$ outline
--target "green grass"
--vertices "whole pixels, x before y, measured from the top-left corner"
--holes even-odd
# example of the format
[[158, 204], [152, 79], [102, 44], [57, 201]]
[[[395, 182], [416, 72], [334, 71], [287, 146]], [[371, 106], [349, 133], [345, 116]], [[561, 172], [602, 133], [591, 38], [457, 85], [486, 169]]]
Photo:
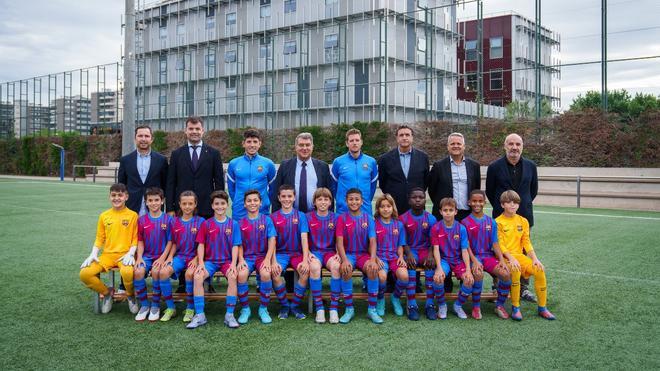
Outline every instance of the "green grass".
[[[313, 319], [277, 321], [268, 326], [261, 325], [255, 318], [247, 325], [232, 331], [222, 326], [223, 303], [210, 303], [208, 307], [209, 325], [194, 331], [185, 330], [179, 316], [168, 324], [135, 323], [125, 304], [116, 305], [109, 315], [94, 315], [91, 306], [92, 294], [78, 280], [79, 265], [90, 251], [98, 214], [109, 207], [106, 186], [97, 185], [0, 179], [0, 203], [4, 208], [0, 224], [2, 275], [0, 308], [3, 318], [0, 346], [0, 369], [19, 369], [184, 368], [258, 369], [347, 368], [425, 369], [486, 367], [537, 369], [558, 368], [659, 369], [660, 315], [658, 293], [660, 286], [660, 213], [544, 207], [538, 207], [532, 238], [538, 254], [547, 267], [549, 287], [549, 307], [559, 319], [552, 322], [535, 317], [535, 305], [523, 304], [524, 322], [518, 323], [496, 319], [492, 303], [482, 303], [485, 319], [461, 321], [452, 315], [445, 321], [410, 321], [387, 314], [383, 325], [377, 327], [366, 320], [364, 302], [355, 307], [359, 316], [349, 325], [315, 325]], [[623, 218], [566, 215], [566, 213], [627, 216]], [[273, 305], [270, 312], [276, 314], [277, 305]]]

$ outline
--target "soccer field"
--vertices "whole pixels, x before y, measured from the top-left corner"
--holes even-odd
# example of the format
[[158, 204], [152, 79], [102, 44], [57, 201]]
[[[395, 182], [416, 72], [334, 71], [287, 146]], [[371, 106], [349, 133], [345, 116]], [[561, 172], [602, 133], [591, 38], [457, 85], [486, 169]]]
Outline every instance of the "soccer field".
[[[660, 369], [660, 213], [545, 207], [537, 207], [532, 239], [538, 255], [547, 268], [549, 300], [547, 305], [559, 320], [547, 321], [537, 317], [535, 305], [523, 302], [524, 320], [520, 323], [498, 319], [493, 312], [493, 303], [482, 302], [483, 320], [461, 320], [450, 314], [448, 320], [431, 322], [423, 318], [417, 322], [393, 316], [389, 303], [384, 325], [375, 325], [366, 319], [366, 302], [357, 301], [355, 320], [348, 325], [315, 324], [311, 316], [303, 321], [275, 319], [272, 325], [259, 324], [254, 301], [252, 322], [234, 331], [222, 326], [224, 303], [209, 303], [207, 310], [209, 325], [193, 331], [185, 329], [181, 321], [182, 303], [178, 303], [179, 315], [167, 323], [136, 323], [125, 304], [117, 304], [108, 315], [97, 315], [92, 312], [92, 293], [79, 282], [79, 264], [89, 253], [93, 242], [98, 214], [109, 207], [107, 185], [37, 181], [0, 178], [0, 203], [4, 208], [0, 224], [0, 258], [2, 273], [0, 309], [3, 316], [0, 346], [0, 369], [90, 369], [123, 368], [173, 369], [194, 368], [239, 369], [374, 369], [519, 368]], [[276, 314], [277, 304], [272, 304], [271, 314]]]

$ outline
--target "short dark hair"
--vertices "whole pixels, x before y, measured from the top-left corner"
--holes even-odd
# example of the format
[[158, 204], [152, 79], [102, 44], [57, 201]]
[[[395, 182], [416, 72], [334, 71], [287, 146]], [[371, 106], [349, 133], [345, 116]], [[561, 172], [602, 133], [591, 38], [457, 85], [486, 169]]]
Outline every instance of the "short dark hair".
[[247, 128], [243, 133], [243, 140], [245, 140], [249, 138], [256, 138], [260, 140], [261, 142], [261, 136], [258, 130], [253, 128]]
[[204, 121], [203, 123], [203, 118], [198, 116], [191, 116], [186, 119], [185, 124], [186, 128], [188, 125], [188, 123], [198, 123], [202, 125], [203, 127]]
[[146, 189], [144, 196], [144, 200], [146, 201], [148, 196], [153, 196], [157, 195], [158, 196], [162, 199], [164, 199], [164, 193], [162, 189], [158, 187], [150, 187]]
[[415, 187], [411, 188], [408, 194], [408, 197], [411, 197], [413, 192], [419, 191], [425, 194], [426, 194], [425, 190], [423, 188], [419, 187]]
[[210, 195], [210, 202], [213, 203], [215, 199], [219, 198], [220, 199], [225, 200], [228, 204], [229, 200], [229, 197], [227, 193], [223, 190], [215, 190], [217, 191], [213, 191]]
[[255, 189], [253, 189], [246, 191], [244, 194], [244, 202], [246, 201], [248, 196], [254, 194], [256, 194], [259, 198], [260, 202], [262, 200], [261, 195], [259, 191]]
[[278, 196], [284, 191], [290, 190], [294, 192], [295, 195], [295, 189], [292, 185], [288, 184], [283, 184], [279, 187], [278, 192]]
[[346, 195], [346, 197], [347, 199], [350, 194], [358, 194], [362, 197], [363, 196], [361, 190], [357, 188], [351, 188], [347, 190]]
[[154, 135], [153, 134], [151, 127], [147, 125], [140, 125], [135, 128], [135, 135], [137, 135], [138, 131], [138, 130], [143, 129], [148, 129], [150, 133], [150, 135]]
[[124, 184], [120, 183], [115, 183], [110, 186], [110, 192], [128, 193], [127, 187]]
[[414, 132], [413, 128], [407, 125], [403, 124], [404, 125], [400, 125], [397, 129], [395, 135], [398, 135], [399, 131], [406, 129], [410, 130], [412, 135], [414, 136]]
[[486, 194], [483, 190], [479, 189], [475, 189], [471, 191], [469, 195], [469, 200], [473, 195], [477, 194], [482, 195], [486, 200]]

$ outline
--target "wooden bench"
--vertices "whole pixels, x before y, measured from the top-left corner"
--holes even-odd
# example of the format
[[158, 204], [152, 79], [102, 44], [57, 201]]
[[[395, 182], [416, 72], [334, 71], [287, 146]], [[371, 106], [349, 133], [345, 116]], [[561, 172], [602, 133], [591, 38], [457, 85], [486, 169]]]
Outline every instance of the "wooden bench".
[[[206, 290], [205, 295], [205, 301], [218, 301], [226, 299], [226, 291], [220, 292], [215, 292], [211, 293]], [[101, 314], [101, 294], [95, 293], [93, 301], [93, 307], [94, 313]], [[308, 308], [308, 313], [314, 313], [314, 308], [313, 298], [308, 289], [306, 293]], [[496, 292], [484, 291], [481, 296], [481, 300], [495, 300], [497, 296]], [[114, 268], [109, 272], [110, 280], [109, 287], [114, 288], [118, 269]], [[369, 297], [367, 292], [353, 292], [353, 299], [358, 299], [365, 300]], [[113, 298], [115, 302], [122, 302], [126, 300], [126, 293], [114, 293]], [[186, 293], [173, 293], [174, 300], [181, 301], [186, 299]], [[453, 292], [444, 294], [447, 300], [456, 300], [457, 294]], [[255, 291], [250, 291], [248, 295], [250, 299], [259, 299], [259, 293]], [[322, 268], [322, 278], [328, 278], [332, 275], [329, 270]], [[354, 278], [360, 278], [363, 276], [362, 272], [356, 269], [351, 276]], [[330, 300], [330, 291], [322, 291], [322, 296], [325, 301]], [[297, 274], [293, 269], [289, 268], [286, 270], [294, 272], [294, 281], [298, 279]], [[419, 268], [417, 270], [420, 274], [420, 278], [424, 276], [424, 270]], [[219, 271], [213, 277], [220, 277], [224, 276]], [[290, 300], [293, 296], [293, 293], [287, 293], [287, 296]], [[274, 290], [270, 297], [276, 298]], [[391, 293], [385, 293], [386, 297], [390, 297]], [[255, 276], [254, 271], [250, 276]], [[419, 292], [416, 296], [420, 296]], [[420, 294], [424, 297], [423, 293]]]

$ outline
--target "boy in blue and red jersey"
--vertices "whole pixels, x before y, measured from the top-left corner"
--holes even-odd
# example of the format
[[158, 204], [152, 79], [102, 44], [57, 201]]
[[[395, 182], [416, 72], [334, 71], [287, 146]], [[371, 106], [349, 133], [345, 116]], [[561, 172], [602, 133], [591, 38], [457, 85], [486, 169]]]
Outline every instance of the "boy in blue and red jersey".
[[227, 278], [228, 284], [226, 298], [226, 312], [224, 320], [224, 324], [230, 328], [240, 327], [233, 314], [237, 299], [237, 269], [238, 251], [241, 244], [241, 236], [237, 222], [226, 216], [226, 211], [229, 204], [229, 195], [223, 191], [215, 191], [210, 194], [211, 206], [214, 211], [214, 217], [205, 221], [202, 225], [196, 237], [197, 246], [197, 267], [194, 274], [194, 299], [195, 315], [190, 323], [186, 327], [191, 330], [207, 323], [204, 311], [204, 281], [219, 271]]
[[186, 269], [186, 295], [187, 308], [182, 322], [190, 322], [194, 316], [193, 283], [194, 272], [197, 267], [197, 250], [196, 235], [204, 221], [202, 217], [195, 215], [197, 204], [197, 195], [192, 191], [183, 191], [179, 197], [180, 217], [171, 219], [171, 234], [172, 244], [169, 256], [164, 267], [160, 272], [160, 284], [167, 307], [160, 321], [168, 321], [176, 314], [172, 291], [170, 276], [180, 280], [180, 274]]
[[[295, 315], [296, 319], [302, 319], [306, 317], [299, 307], [305, 292], [309, 275], [308, 225], [306, 215], [293, 208], [295, 197], [295, 188], [288, 184], [283, 184], [278, 191], [278, 199], [281, 205], [281, 209], [272, 214], [271, 218], [277, 232], [276, 252], [272, 264], [272, 273], [273, 287], [281, 306], [278, 318], [283, 319], [287, 318], [290, 311]], [[290, 304], [286, 296], [286, 288], [282, 273], [289, 266], [298, 272], [299, 278], [294, 287], [294, 295]]]
[[[171, 236], [170, 231], [171, 217], [161, 210], [164, 200], [164, 193], [160, 188], [152, 187], [145, 191], [145, 202], [149, 212], [138, 219], [138, 244], [134, 282], [137, 297], [141, 307], [134, 320], [141, 322], [148, 317], [148, 321], [157, 321], [160, 317], [160, 301], [161, 291], [159, 278], [160, 270], [164, 267], [171, 245]], [[152, 277], [152, 287], [153, 291], [151, 309], [149, 307], [145, 278], [151, 272]]]
[[[385, 313], [385, 301], [384, 296], [386, 288], [388, 270], [396, 275], [396, 284], [391, 299], [395, 314], [399, 316], [403, 315], [403, 309], [399, 299], [408, 286], [408, 277], [407, 266], [403, 254], [406, 243], [405, 229], [399, 220], [394, 200], [388, 193], [377, 198], [375, 206], [376, 210], [374, 214], [377, 244], [377, 259], [379, 284], [376, 311], [381, 318]], [[407, 295], [410, 320], [419, 320], [414, 290], [411, 295]]]
[[238, 288], [239, 301], [242, 307], [238, 323], [243, 324], [247, 323], [251, 315], [248, 299], [248, 278], [250, 273], [257, 269], [260, 277], [259, 287], [260, 297], [260, 304], [258, 313], [262, 323], [267, 324], [273, 322], [267, 309], [270, 300], [270, 296], [272, 289], [271, 272], [273, 256], [275, 252], [277, 233], [270, 217], [259, 212], [261, 205], [261, 196], [258, 190], [253, 189], [244, 193], [244, 206], [247, 211], [247, 217], [241, 220], [239, 224], [242, 238], [242, 247], [239, 255]]
[[341, 260], [342, 290], [346, 307], [344, 315], [340, 319], [340, 323], [349, 323], [354, 316], [354, 311], [352, 295], [353, 289], [352, 273], [355, 266], [367, 276], [368, 306], [368, 316], [374, 323], [379, 324], [383, 322], [382, 318], [377, 314], [376, 309], [378, 290], [378, 269], [376, 253], [376, 236], [374, 219], [368, 214], [361, 210], [363, 202], [361, 190], [352, 187], [346, 193], [346, 202], [349, 211], [339, 216], [337, 221], [336, 236], [336, 248]]
[[418, 266], [425, 269], [425, 285], [426, 293], [425, 314], [429, 320], [435, 320], [437, 317], [437, 310], [435, 307], [435, 294], [433, 280], [434, 271], [436, 267], [433, 255], [433, 250], [430, 241], [430, 230], [436, 223], [436, 218], [431, 214], [425, 210], [426, 198], [425, 191], [421, 188], [413, 188], [409, 195], [408, 201], [411, 208], [405, 213], [399, 217], [406, 230], [407, 242], [406, 246], [404, 247], [409, 277], [407, 291], [408, 295], [416, 292], [416, 269]]
[[436, 264], [436, 270], [434, 276], [435, 291], [438, 304], [438, 318], [446, 319], [447, 309], [444, 294], [444, 287], [440, 287], [445, 277], [453, 272], [462, 282], [457, 301], [453, 304], [453, 311], [461, 319], [468, 318], [462, 307], [472, 291], [473, 278], [470, 267], [470, 259], [468, 251], [469, 246], [465, 227], [454, 219], [457, 213], [456, 201], [452, 198], [443, 198], [440, 203], [440, 209], [443, 219], [433, 226], [430, 233]]
[[332, 203], [332, 192], [326, 188], [318, 188], [313, 195], [314, 210], [307, 213], [307, 218], [309, 226], [308, 243], [310, 251], [310, 288], [316, 309], [316, 323], [325, 323], [325, 310], [321, 294], [322, 286], [321, 269], [324, 265], [331, 273], [330, 287], [331, 291], [331, 299], [329, 311], [329, 323], [334, 324], [339, 322], [337, 309], [341, 288], [340, 259], [336, 252], [335, 239], [335, 232], [337, 225], [337, 215], [329, 210]]
[[469, 251], [474, 279], [472, 295], [473, 305], [472, 318], [481, 319], [480, 305], [481, 293], [483, 285], [483, 274], [484, 270], [494, 277], [498, 278], [497, 297], [495, 312], [502, 319], [510, 318], [504, 307], [505, 302], [509, 294], [511, 286], [511, 278], [509, 270], [499, 246], [497, 224], [493, 219], [482, 212], [486, 199], [486, 193], [481, 190], [472, 190], [468, 202], [472, 211], [470, 215], [461, 221], [467, 230], [470, 247]]

